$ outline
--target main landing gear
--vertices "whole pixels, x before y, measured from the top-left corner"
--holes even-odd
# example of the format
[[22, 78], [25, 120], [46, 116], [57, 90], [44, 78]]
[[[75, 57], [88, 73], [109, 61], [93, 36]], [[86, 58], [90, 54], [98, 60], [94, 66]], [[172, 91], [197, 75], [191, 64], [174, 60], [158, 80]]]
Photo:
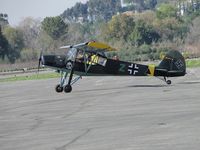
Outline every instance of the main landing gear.
[[72, 86], [71, 85], [75, 83], [77, 80], [74, 82], [74, 80], [72, 80], [74, 71], [73, 72], [73, 67], [70, 73], [69, 80], [68, 78], [68, 82], [66, 85], [66, 81], [68, 73], [69, 72], [61, 72], [61, 79], [60, 84], [56, 85], [55, 89], [56, 91], [56, 92], [60, 93], [64, 91], [66, 93], [70, 93], [72, 90]]
[[83, 77], [79, 76], [73, 79], [73, 73], [74, 73], [73, 69], [72, 69], [69, 76], [68, 81], [69, 82], [65, 82], [67, 81], [67, 78], [68, 72], [63, 72], [62, 70], [61, 75], [61, 79], [60, 84], [56, 85], [55, 90], [57, 93], [60, 93], [64, 91], [66, 93], [70, 93], [72, 90], [72, 85], [78, 81], [78, 80], [82, 78]]
[[75, 82], [79, 80], [74, 81], [73, 79], [74, 69], [74, 63], [76, 62], [68, 61], [66, 64], [66, 68], [68, 68], [68, 70], [72, 70], [70, 72], [69, 78], [67, 84], [66, 83], [68, 72], [61, 71], [61, 77], [60, 84], [56, 85], [55, 89], [56, 91], [56, 92], [60, 93], [64, 91], [66, 93], [70, 93], [72, 91], [72, 87], [71, 85], [75, 83]]
[[57, 93], [60, 93], [64, 91], [66, 93], [70, 93], [72, 90], [72, 86], [70, 85], [66, 85], [63, 87], [59, 84], [57, 85], [56, 85], [55, 89]]
[[72, 90], [72, 84], [73, 84], [79, 79], [72, 80], [72, 78], [73, 74], [70, 74], [70, 76], [68, 80], [68, 82], [66, 85], [67, 73], [64, 73], [64, 76], [62, 72], [61, 74], [61, 80], [60, 84], [56, 85], [55, 90], [57, 93], [60, 93], [64, 91], [66, 93], [70, 93]]

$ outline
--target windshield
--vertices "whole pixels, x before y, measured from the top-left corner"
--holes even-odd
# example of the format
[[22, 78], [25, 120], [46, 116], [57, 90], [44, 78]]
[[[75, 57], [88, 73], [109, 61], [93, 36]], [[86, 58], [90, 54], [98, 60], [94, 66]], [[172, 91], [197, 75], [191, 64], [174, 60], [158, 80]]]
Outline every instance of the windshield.
[[67, 53], [67, 60], [75, 61], [77, 50], [76, 48], [71, 48]]

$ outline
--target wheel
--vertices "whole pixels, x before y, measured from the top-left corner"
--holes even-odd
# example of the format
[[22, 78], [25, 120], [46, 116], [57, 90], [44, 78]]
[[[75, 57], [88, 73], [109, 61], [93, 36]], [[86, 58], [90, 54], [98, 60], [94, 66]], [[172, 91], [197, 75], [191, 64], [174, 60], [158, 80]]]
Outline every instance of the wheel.
[[71, 85], [67, 85], [64, 87], [64, 91], [67, 93], [70, 93], [72, 90], [72, 86]]
[[171, 83], [171, 80], [167, 80], [166, 83], [169, 85], [171, 85], [172, 81]]
[[70, 60], [66, 62], [66, 68], [69, 70], [71, 70], [73, 65], [73, 62]]
[[60, 84], [59, 84], [57, 85], [56, 85], [55, 89], [57, 93], [59, 93], [63, 92], [63, 86], [62, 88]]

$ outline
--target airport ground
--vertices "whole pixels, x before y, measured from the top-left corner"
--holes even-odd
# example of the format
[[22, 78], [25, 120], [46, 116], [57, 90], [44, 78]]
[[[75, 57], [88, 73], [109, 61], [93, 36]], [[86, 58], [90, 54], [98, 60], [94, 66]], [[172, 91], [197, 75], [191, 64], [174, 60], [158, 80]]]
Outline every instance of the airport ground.
[[59, 94], [55, 92], [54, 87], [60, 79], [7, 82], [0, 83], [0, 149], [3, 150], [199, 150], [200, 142], [200, 69], [188, 69], [188, 73], [185, 77], [177, 78], [171, 78], [173, 84], [169, 86], [162, 81], [156, 78], [148, 77], [85, 77], [73, 86], [73, 91], [69, 94], [61, 93]]

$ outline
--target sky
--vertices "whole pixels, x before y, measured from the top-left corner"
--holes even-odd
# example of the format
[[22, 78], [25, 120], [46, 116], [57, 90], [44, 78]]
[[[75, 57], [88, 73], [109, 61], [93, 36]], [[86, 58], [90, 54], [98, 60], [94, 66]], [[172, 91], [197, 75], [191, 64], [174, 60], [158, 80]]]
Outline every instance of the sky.
[[32, 17], [36, 19], [42, 19], [46, 17], [59, 15], [64, 12], [64, 10], [73, 6], [77, 3], [75, 2], [85, 2], [88, 0], [0, 0], [0, 13], [4, 13], [8, 14], [8, 20], [10, 25], [13, 26], [17, 26], [24, 18], [28, 17]]

